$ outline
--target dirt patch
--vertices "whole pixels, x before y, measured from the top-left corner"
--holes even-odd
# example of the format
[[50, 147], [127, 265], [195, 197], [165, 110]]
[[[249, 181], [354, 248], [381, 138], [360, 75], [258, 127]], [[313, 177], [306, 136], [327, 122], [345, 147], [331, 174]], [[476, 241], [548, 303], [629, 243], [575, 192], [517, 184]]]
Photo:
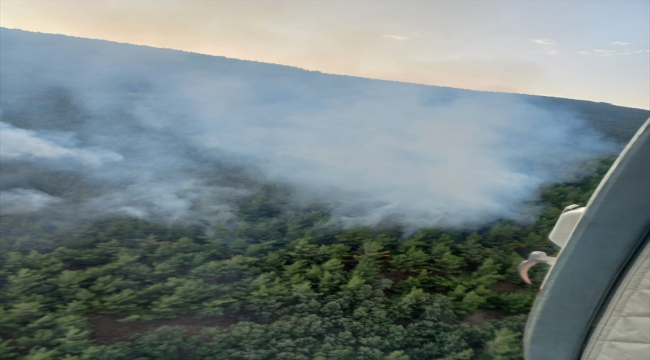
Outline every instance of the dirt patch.
[[132, 341], [135, 335], [152, 331], [162, 326], [177, 326], [185, 328], [186, 331], [185, 336], [190, 336], [197, 335], [204, 328], [208, 327], [225, 328], [237, 322], [236, 320], [229, 316], [224, 315], [222, 316], [197, 319], [190, 315], [182, 315], [169, 319], [160, 319], [148, 321], [120, 322], [116, 320], [127, 317], [123, 315], [99, 314], [89, 316], [88, 320], [92, 330], [92, 338], [95, 344], [104, 345], [110, 344], [121, 341]]
[[480, 325], [485, 323], [491, 320], [499, 320], [504, 318], [509, 315], [507, 313], [495, 310], [483, 310], [483, 311], [469, 315], [464, 316], [460, 318], [461, 322], [472, 325]]
[[429, 289], [424, 289], [424, 292], [431, 295], [448, 295], [450, 291], [448, 289], [434, 288], [427, 288]]
[[411, 276], [415, 276], [419, 275], [419, 273], [411, 272], [399, 272], [381, 271], [380, 274], [382, 278], [388, 279], [396, 283], [407, 279]]
[[511, 282], [509, 281], [498, 281], [492, 285], [492, 290], [496, 292], [497, 293], [511, 293], [516, 292], [522, 289], [522, 286]]

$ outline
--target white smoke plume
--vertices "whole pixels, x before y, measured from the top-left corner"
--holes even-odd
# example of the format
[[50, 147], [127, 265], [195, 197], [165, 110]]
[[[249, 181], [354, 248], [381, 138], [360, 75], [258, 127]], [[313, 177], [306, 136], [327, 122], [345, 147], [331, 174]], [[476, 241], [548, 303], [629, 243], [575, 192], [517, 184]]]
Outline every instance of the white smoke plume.
[[[85, 165], [94, 167], [98, 167], [107, 162], [118, 161], [123, 160], [122, 156], [110, 151], [85, 149], [70, 147], [60, 144], [55, 140], [50, 140], [34, 131], [17, 128], [0, 120], [0, 157], [4, 159], [13, 160], [44, 159], [60, 159], [70, 161], [77, 161]], [[64, 133], [50, 133], [48, 137], [57, 138], [66, 142], [70, 142], [71, 137]]]
[[[233, 217], [230, 200], [252, 191], [246, 179], [255, 174], [256, 180], [279, 182], [295, 188], [296, 204], [315, 198], [328, 203], [344, 224], [375, 224], [388, 216], [410, 227], [476, 225], [499, 218], [529, 219], [532, 211], [526, 205], [540, 186], [578, 176], [576, 165], [584, 160], [615, 153], [619, 146], [602, 140], [600, 134], [588, 128], [585, 121], [566, 111], [537, 107], [518, 95], [475, 92], [321, 74], [288, 67], [50, 35], [40, 35], [2, 29], [2, 43], [3, 138], [2, 159], [15, 165], [29, 156], [45, 169], [70, 171], [103, 189], [82, 200], [78, 209], [174, 221], [227, 221]], [[93, 163], [94, 168], [65, 166], [55, 160], [66, 156]], [[66, 144], [44, 134], [68, 134], [76, 143]], [[42, 109], [27, 106], [35, 97], [49, 106]], [[229, 169], [244, 169], [245, 177], [233, 178]], [[53, 107], [61, 114], [50, 113]]]
[[24, 214], [34, 212], [42, 209], [53, 204], [59, 203], [62, 200], [45, 193], [36, 190], [19, 188], [15, 188], [7, 191], [0, 191], [0, 214], [4, 215], [9, 214]]

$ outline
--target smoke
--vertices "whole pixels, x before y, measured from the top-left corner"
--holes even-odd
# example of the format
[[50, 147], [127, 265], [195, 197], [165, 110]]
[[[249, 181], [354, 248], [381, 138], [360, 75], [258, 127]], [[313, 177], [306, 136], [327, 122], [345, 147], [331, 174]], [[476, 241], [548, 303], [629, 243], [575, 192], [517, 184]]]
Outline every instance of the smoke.
[[46, 173], [66, 171], [79, 178], [91, 190], [77, 191], [58, 186], [59, 193], [44, 193], [47, 184], [30, 190], [18, 189], [28, 178], [2, 171], [3, 202], [18, 203], [24, 198], [24, 208], [42, 212], [53, 207], [49, 196], [56, 196], [56, 207], [81, 215], [119, 214], [160, 221], [207, 221], [214, 224], [234, 220], [235, 200], [255, 192], [261, 182], [283, 183], [293, 188], [294, 204], [327, 203], [343, 224], [375, 224], [389, 217], [409, 227], [474, 225], [504, 217], [525, 221], [534, 214], [528, 205], [538, 187], [581, 175], [578, 164], [598, 156], [615, 153], [620, 146], [606, 142], [580, 118], [564, 110], [540, 108], [517, 95], [485, 93], [330, 75], [287, 67], [104, 42], [2, 29], [2, 162], [17, 168], [34, 166]]
[[12, 160], [20, 160], [45, 159], [49, 160], [60, 159], [64, 161], [77, 161], [85, 165], [93, 167], [101, 167], [105, 162], [120, 161], [124, 157], [110, 151], [100, 150], [91, 150], [66, 146], [60, 143], [71, 143], [72, 135], [68, 133], [59, 133], [39, 134], [38, 132], [17, 128], [0, 120], [0, 158]]
[[24, 214], [40, 210], [50, 205], [55, 204], [61, 201], [60, 199], [39, 191], [19, 188], [15, 188], [8, 191], [0, 191], [0, 214], [4, 215], [9, 214]]

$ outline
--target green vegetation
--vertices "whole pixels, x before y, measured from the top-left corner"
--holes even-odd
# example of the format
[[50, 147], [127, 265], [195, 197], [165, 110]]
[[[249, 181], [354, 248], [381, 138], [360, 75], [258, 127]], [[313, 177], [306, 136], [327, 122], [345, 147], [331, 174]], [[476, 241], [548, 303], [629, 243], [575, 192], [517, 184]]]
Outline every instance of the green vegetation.
[[625, 144], [630, 141], [639, 128], [650, 116], [650, 112], [646, 110], [616, 106], [607, 103], [549, 97], [524, 95], [532, 103], [547, 109], [561, 109], [574, 114], [583, 119], [588, 123], [590, 127], [600, 132], [606, 138], [621, 144]]
[[[164, 226], [131, 219], [101, 220], [70, 235], [53, 250], [28, 250], [30, 242], [38, 243], [38, 231], [18, 241], [3, 240], [0, 304], [0, 358], [7, 359], [280, 359], [384, 359], [398, 360], [443, 359], [522, 359], [521, 339], [524, 323], [546, 269], [541, 266], [530, 271], [534, 286], [525, 285], [517, 276], [516, 265], [532, 250], [554, 251], [545, 238], [564, 206], [575, 203], [584, 205], [613, 161], [603, 160], [593, 176], [575, 183], [550, 186], [541, 192], [539, 205], [544, 209], [532, 225], [520, 225], [504, 220], [478, 231], [423, 229], [403, 240], [401, 229], [331, 229], [329, 215], [321, 211], [290, 213], [284, 211], [286, 193], [276, 187], [267, 187], [239, 209], [240, 226], [235, 230], [219, 229], [209, 234], [190, 226]], [[30, 219], [4, 218], [28, 223]]]

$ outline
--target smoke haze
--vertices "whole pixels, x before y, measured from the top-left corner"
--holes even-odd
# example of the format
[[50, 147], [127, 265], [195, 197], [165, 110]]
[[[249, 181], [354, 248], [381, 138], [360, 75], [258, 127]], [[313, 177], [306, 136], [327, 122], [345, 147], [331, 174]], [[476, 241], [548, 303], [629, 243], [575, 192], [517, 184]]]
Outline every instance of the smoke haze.
[[216, 224], [233, 220], [236, 199], [254, 193], [257, 185], [268, 181], [291, 186], [296, 206], [316, 201], [328, 204], [336, 218], [346, 225], [374, 224], [391, 217], [410, 227], [475, 225], [505, 217], [526, 221], [535, 210], [526, 205], [540, 186], [581, 176], [580, 163], [598, 156], [615, 154], [621, 145], [607, 142], [574, 113], [535, 106], [519, 95], [477, 92], [322, 74], [294, 68], [136, 46], [2, 29], [1, 68], [2, 114], [0, 156], [2, 160], [1, 188], [2, 214], [71, 214], [76, 218], [116, 214], [161, 221], [205, 222]]

